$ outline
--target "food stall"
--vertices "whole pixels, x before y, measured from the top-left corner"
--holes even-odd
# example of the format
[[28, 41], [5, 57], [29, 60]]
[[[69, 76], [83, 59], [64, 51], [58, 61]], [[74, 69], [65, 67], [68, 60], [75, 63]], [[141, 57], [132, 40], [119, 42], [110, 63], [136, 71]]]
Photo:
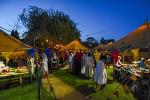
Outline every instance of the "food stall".
[[[8, 59], [2, 56], [0, 56], [0, 88], [4, 86], [5, 85], [7, 86], [11, 84], [12, 83], [20, 83], [21, 87], [23, 83], [23, 78], [25, 77], [29, 77], [29, 73], [28, 69], [26, 65], [26, 61], [23, 62], [23, 59], [20, 58], [16, 55], [17, 58], [14, 58], [13, 61], [11, 57], [7, 62], [6, 59]], [[22, 64], [20, 64], [21, 62], [22, 60]]]
[[[22, 85], [23, 84], [23, 80], [24, 76], [29, 76], [29, 72], [27, 67], [25, 63], [25, 62], [24, 60], [24, 64], [19, 64], [19, 60], [24, 58], [25, 59], [27, 58], [27, 54], [26, 56], [28, 49], [32, 48], [30, 46], [20, 41], [4, 32], [5, 31], [0, 30], [0, 44], [1, 42], [0, 47], [0, 88], [4, 86], [2, 85], [6, 85], [6, 87], [12, 83], [18, 82]], [[13, 63], [8, 64], [11, 60], [15, 60], [16, 62], [15, 66], [11, 67], [11, 64]]]
[[[123, 85], [123, 86], [127, 85], [129, 90], [135, 94], [139, 99], [149, 100], [150, 98], [150, 65], [148, 64], [147, 64], [148, 65], [144, 68], [139, 67], [139, 61], [135, 61], [137, 62], [133, 62], [132, 64], [128, 64], [124, 67], [122, 68], [121, 73], [121, 82]], [[150, 62], [148, 62], [149, 64]]]
[[19, 82], [22, 87], [23, 83], [23, 79], [24, 77], [28, 77], [29, 73], [25, 65], [24, 68], [22, 65], [22, 67], [14, 68], [10, 68], [6, 67], [1, 69], [0, 76], [0, 84], [1, 86], [6, 85], [8, 86], [9, 85], [12, 83]]

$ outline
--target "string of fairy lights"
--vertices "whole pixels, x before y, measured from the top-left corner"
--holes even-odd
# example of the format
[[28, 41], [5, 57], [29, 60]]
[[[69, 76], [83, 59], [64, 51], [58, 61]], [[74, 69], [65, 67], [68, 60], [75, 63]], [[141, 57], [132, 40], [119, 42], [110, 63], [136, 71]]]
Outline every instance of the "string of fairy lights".
[[5, 30], [3, 31], [11, 32], [11, 31], [1, 26], [0, 25], [0, 29]]
[[[105, 34], [114, 34], [116, 32], [112, 32], [112, 30], [114, 28], [108, 28], [100, 31], [94, 32], [81, 36], [81, 37], [83, 40], [87, 39], [87, 38], [92, 36], [93, 38], [95, 35], [98, 37], [95, 38], [99, 38], [99, 36], [97, 36], [98, 35], [103, 34], [107, 35]], [[0, 25], [0, 29], [1, 29], [7, 32], [11, 33], [11, 30], [9, 30], [1, 26]], [[149, 22], [149, 17], [147, 17], [145, 21], [145, 22]], [[138, 23], [137, 23], [138, 25], [140, 24]], [[109, 30], [110, 32], [108, 32]], [[82, 34], [82, 33], [81, 32], [81, 34]], [[104, 36], [105, 35], [103, 35], [103, 36]], [[110, 31], [110, 30], [111, 30], [111, 31]]]

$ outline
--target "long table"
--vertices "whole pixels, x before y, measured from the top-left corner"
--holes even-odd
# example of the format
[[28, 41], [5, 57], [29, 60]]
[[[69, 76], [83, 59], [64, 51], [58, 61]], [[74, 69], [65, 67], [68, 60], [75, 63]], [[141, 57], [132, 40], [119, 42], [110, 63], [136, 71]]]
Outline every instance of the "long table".
[[129, 74], [129, 81], [126, 83], [124, 84], [127, 84], [128, 88], [133, 92], [134, 92], [137, 97], [139, 100], [142, 99], [146, 100], [150, 100], [150, 73], [145, 73], [144, 71], [139, 74], [141, 75], [137, 75], [133, 73], [130, 73], [130, 71], [128, 71], [124, 69], [124, 70], [121, 71], [122, 80], [123, 79], [125, 79]]
[[[29, 73], [27, 72], [23, 73], [19, 73], [12, 72], [8, 73], [4, 75], [0, 75], [0, 81], [1, 79], [0, 84], [0, 85], [10, 83], [13, 81], [13, 79], [14, 78], [16, 78], [15, 80], [17, 79], [19, 81], [19, 82], [22, 87], [23, 83], [23, 77], [27, 75], [29, 75]], [[18, 78], [16, 77], [20, 77]]]

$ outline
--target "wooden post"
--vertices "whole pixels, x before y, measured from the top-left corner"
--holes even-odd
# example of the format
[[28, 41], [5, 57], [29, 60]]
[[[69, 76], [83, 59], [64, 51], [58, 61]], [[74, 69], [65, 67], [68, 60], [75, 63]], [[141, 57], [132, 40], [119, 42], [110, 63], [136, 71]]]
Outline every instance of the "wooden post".
[[23, 84], [23, 78], [22, 80], [23, 76], [24, 75], [20, 74], [20, 84], [22, 88]]

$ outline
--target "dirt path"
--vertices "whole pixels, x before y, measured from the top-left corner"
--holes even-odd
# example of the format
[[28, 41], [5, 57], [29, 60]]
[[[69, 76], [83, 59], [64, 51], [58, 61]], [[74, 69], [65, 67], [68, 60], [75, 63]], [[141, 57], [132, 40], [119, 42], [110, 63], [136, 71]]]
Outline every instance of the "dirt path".
[[[54, 92], [56, 96], [57, 100], [87, 100], [85, 96], [81, 93], [72, 87], [65, 83], [63, 81], [51, 74], [48, 78], [50, 83], [54, 89]], [[46, 89], [49, 90], [48, 80], [47, 82], [47, 80], [43, 80], [44, 87], [48, 88]]]

